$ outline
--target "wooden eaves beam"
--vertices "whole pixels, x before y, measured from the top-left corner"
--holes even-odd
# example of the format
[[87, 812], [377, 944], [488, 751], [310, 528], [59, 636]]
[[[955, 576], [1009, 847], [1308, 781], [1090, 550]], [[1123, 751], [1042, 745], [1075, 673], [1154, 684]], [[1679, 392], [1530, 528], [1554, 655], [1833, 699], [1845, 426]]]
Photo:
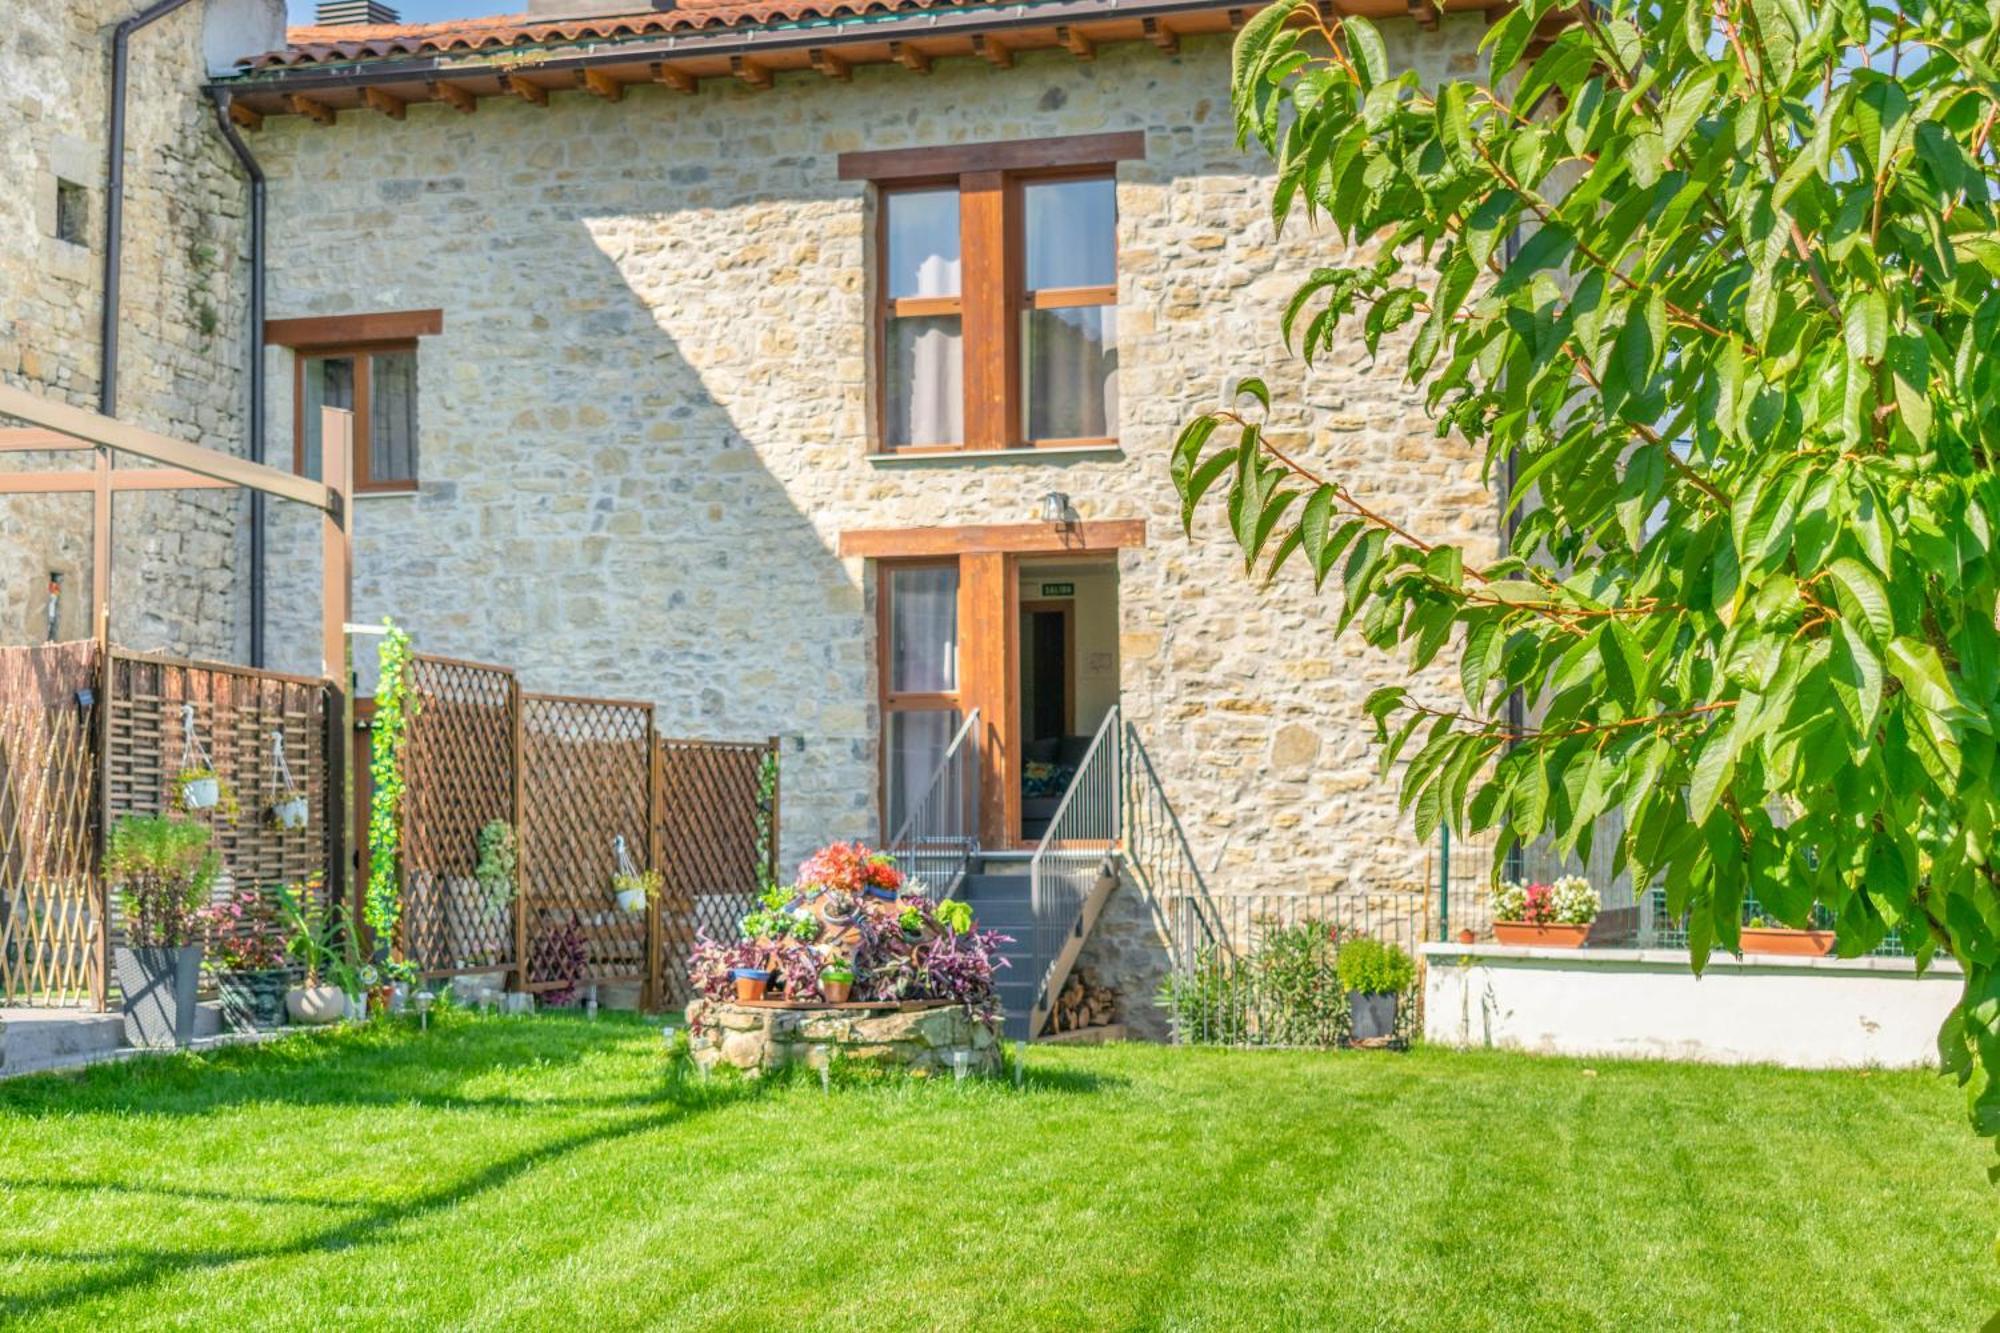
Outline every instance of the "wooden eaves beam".
[[[154, 462], [228, 485], [244, 486], [331, 513], [340, 507], [326, 484], [226, 453], [187, 443], [84, 409], [48, 400], [20, 389], [0, 384], [0, 416], [8, 416], [81, 441], [130, 453]], [[0, 474], [0, 493], [6, 493], [8, 474]]]

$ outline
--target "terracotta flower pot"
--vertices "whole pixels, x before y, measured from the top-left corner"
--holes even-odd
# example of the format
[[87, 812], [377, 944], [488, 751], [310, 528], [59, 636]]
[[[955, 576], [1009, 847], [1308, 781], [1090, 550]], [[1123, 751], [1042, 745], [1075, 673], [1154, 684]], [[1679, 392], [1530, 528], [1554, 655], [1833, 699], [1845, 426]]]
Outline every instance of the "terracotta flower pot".
[[734, 969], [731, 974], [735, 987], [736, 999], [741, 1002], [754, 1002], [764, 1000], [771, 975], [770, 971], [758, 969]]
[[1534, 924], [1523, 922], [1496, 922], [1492, 925], [1497, 942], [1509, 945], [1551, 948], [1580, 948], [1585, 942], [1590, 930], [1589, 924]]
[[836, 981], [821, 979], [820, 988], [828, 1002], [836, 1004], [846, 1003], [850, 998], [853, 981]]
[[1457, 938], [1459, 943], [1464, 944], [1472, 944], [1477, 940], [1474, 931], [1470, 928], [1462, 928], [1458, 931]]
[[1756, 928], [1744, 927], [1739, 935], [1742, 954], [1814, 957], [1826, 956], [1835, 946], [1835, 933], [1831, 931], [1782, 928]]

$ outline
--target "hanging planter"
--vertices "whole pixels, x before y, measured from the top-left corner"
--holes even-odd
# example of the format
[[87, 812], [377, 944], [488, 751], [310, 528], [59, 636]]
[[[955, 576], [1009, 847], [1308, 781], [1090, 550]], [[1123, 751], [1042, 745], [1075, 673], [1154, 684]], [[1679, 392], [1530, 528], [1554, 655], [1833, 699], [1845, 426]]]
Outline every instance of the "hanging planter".
[[226, 815], [233, 815], [236, 805], [233, 793], [217, 772], [209, 755], [196, 734], [194, 703], [182, 703], [182, 765], [173, 782], [174, 803], [190, 812], [219, 810]]
[[619, 909], [630, 914], [644, 913], [648, 903], [661, 890], [663, 878], [658, 870], [638, 871], [628, 851], [624, 837], [619, 835], [614, 838], [614, 852], [618, 868], [612, 877], [612, 888]]
[[290, 770], [286, 757], [282, 730], [274, 730], [271, 734], [273, 765], [272, 785], [278, 794], [269, 808], [270, 822], [282, 830], [304, 830], [309, 820], [309, 803], [306, 794], [297, 784]]

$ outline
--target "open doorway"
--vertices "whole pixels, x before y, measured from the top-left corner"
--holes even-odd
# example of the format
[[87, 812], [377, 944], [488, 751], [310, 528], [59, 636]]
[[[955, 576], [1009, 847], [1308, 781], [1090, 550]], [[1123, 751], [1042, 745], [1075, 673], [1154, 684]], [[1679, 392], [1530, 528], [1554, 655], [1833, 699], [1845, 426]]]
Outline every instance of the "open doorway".
[[1017, 679], [1021, 744], [1019, 836], [1024, 843], [1037, 843], [1045, 834], [1099, 727], [1118, 700], [1119, 665], [1118, 650], [1119, 627], [1117, 566], [1110, 558], [1083, 559], [1057, 557], [1044, 560], [1023, 559], [1018, 566]]

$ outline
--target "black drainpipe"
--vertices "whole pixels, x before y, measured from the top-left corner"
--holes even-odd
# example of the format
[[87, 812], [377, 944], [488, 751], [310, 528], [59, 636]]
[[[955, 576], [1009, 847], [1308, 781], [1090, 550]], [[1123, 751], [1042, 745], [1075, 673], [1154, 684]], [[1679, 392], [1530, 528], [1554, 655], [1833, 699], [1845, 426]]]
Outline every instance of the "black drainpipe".
[[155, 0], [147, 8], [119, 22], [113, 31], [106, 216], [106, 243], [103, 280], [104, 291], [101, 334], [101, 375], [99, 409], [102, 415], [116, 417], [124, 169], [129, 42], [134, 33], [184, 6], [189, 0]]
[[[266, 190], [264, 172], [228, 114], [232, 96], [225, 90], [215, 93], [217, 124], [250, 181], [249, 399], [248, 441], [250, 457], [261, 464], [265, 459], [265, 350]], [[249, 653], [252, 667], [265, 666], [265, 614], [266, 496], [262, 491], [251, 491], [249, 595], [250, 599]]]

